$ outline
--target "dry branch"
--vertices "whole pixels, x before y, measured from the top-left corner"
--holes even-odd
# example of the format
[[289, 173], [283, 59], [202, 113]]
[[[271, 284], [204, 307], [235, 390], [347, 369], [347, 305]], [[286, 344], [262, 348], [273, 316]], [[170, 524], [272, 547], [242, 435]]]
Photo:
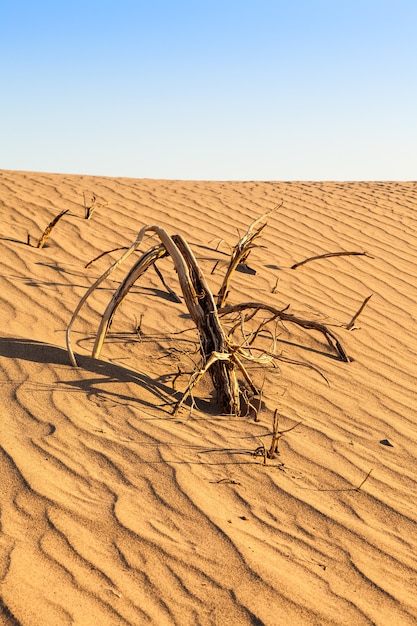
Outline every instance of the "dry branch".
[[54, 217], [54, 218], [48, 225], [44, 231], [38, 242], [36, 247], [40, 249], [45, 245], [46, 241], [49, 237], [53, 229], [60, 219], [67, 213], [68, 213], [69, 209], [61, 211], [57, 216]]
[[373, 294], [370, 294], [369, 296], [365, 298], [358, 310], [353, 316], [349, 323], [346, 326], [347, 329], [350, 330], [354, 327], [354, 324], [357, 319], [369, 301]]
[[71, 346], [71, 339], [70, 335], [72, 326], [82, 307], [91, 294], [108, 276], [132, 254], [139, 246], [148, 227], [144, 227], [139, 232], [137, 238], [121, 257], [110, 266], [93, 284], [87, 291], [78, 304], [71, 318], [66, 330], [66, 341], [67, 349], [71, 362], [74, 367], [77, 367], [77, 364], [74, 353]]
[[310, 257], [304, 260], [294, 264], [289, 269], [295, 269], [309, 262], [320, 259], [333, 257], [344, 256], [366, 256], [370, 258], [374, 258], [366, 252], [359, 252], [353, 251], [349, 252], [345, 252], [341, 251], [343, 252], [339, 252], [327, 253], [318, 255]]
[[159, 259], [167, 255], [166, 247], [162, 244], [155, 246], [141, 256], [139, 260], [135, 263], [113, 295], [102, 317], [97, 334], [92, 354], [93, 358], [98, 358], [101, 352], [102, 346], [115, 313], [118, 308], [128, 293], [130, 289], [142, 274]]
[[273, 288], [272, 287], [271, 293], [274, 294], [275, 294], [278, 286], [279, 280], [279, 278], [277, 278]]
[[273, 459], [278, 451], [279, 440], [281, 435], [279, 431], [279, 419], [280, 415], [279, 414], [278, 409], [275, 409], [273, 419], [273, 429], [270, 449], [268, 450], [267, 455], [268, 459]]
[[230, 261], [222, 284], [217, 297], [217, 305], [220, 309], [225, 304], [229, 289], [229, 286], [232, 275], [238, 266], [246, 260], [253, 246], [253, 241], [258, 236], [266, 225], [265, 223], [253, 232], [252, 231], [254, 224], [252, 224], [244, 236], [239, 241], [233, 249]]
[[271, 445], [268, 451], [264, 443], [260, 438], [261, 444], [254, 452], [255, 456], [262, 455], [264, 459], [264, 465], [266, 465], [267, 459], [274, 459], [276, 454], [279, 454], [279, 441], [282, 436], [287, 433], [290, 432], [300, 425], [301, 422], [296, 423], [295, 425], [287, 429], [280, 431], [279, 428], [279, 420], [280, 416], [278, 410], [279, 409], [275, 409], [273, 417], [272, 426]]
[[202, 377], [209, 369], [211, 367], [220, 362], [230, 362], [230, 354], [226, 353], [213, 352], [206, 361], [201, 369], [193, 373], [187, 386], [187, 387], [178, 403], [176, 404], [173, 413], [175, 416], [185, 401], [191, 394], [192, 390]]
[[84, 267], [86, 269], [95, 262], [101, 258], [113, 252], [128, 249], [125, 247], [118, 247], [101, 253], [97, 256], [88, 262], [87, 263]]
[[[228, 353], [227, 341], [218, 316], [217, 308], [210, 288], [192, 252], [184, 238], [179, 235], [173, 235], [173, 240], [181, 254], [187, 266], [191, 280], [192, 289], [198, 301], [191, 303], [187, 301], [186, 292], [188, 285], [184, 285], [179, 278], [188, 309], [199, 332], [202, 348], [203, 357], [206, 361], [212, 353]], [[240, 391], [234, 364], [230, 359], [226, 361], [218, 359], [213, 364], [210, 371], [221, 409], [224, 413], [233, 414], [240, 414]]]
[[270, 312], [276, 317], [284, 321], [290, 322], [306, 329], [319, 331], [325, 336], [329, 344], [336, 352], [342, 361], [349, 362], [350, 360], [345, 350], [339, 340], [334, 333], [323, 324], [313, 320], [305, 320], [294, 315], [266, 304], [258, 302], [248, 302], [239, 304], [226, 306], [218, 309], [219, 315], [224, 315], [249, 309], [265, 310]]
[[231, 258], [222, 284], [217, 297], [217, 307], [220, 308], [225, 305], [232, 275], [240, 263], [241, 264], [245, 262], [251, 250], [254, 246], [253, 242], [260, 234], [263, 229], [266, 225], [266, 223], [263, 224], [256, 229], [254, 228], [266, 217], [278, 209], [283, 204], [281, 203], [268, 212], [262, 215], [252, 222], [244, 235], [233, 248]]

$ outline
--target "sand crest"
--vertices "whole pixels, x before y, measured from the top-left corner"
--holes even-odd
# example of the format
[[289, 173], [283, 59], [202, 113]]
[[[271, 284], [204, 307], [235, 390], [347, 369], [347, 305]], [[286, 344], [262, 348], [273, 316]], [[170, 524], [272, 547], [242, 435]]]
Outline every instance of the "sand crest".
[[[0, 622], [25, 626], [150, 624], [163, 625], [405, 625], [417, 624], [417, 422], [415, 408], [417, 362], [416, 183], [195, 182], [109, 178], [1, 171], [0, 376], [1, 388], [0, 467]], [[282, 202], [282, 206], [267, 218], [267, 226], [247, 262], [252, 271], [235, 273], [228, 302], [261, 301], [328, 325], [343, 343], [352, 361], [341, 363], [321, 334], [278, 323], [276, 350], [286, 358], [305, 362], [310, 368], [280, 361], [279, 368], [251, 364], [250, 371], [264, 395], [259, 419], [218, 415], [208, 377], [196, 389], [194, 399], [175, 417], [170, 413], [176, 390], [183, 390], [199, 360], [197, 338], [184, 303], [174, 303], [153, 269], [135, 285], [115, 315], [100, 361], [90, 357], [99, 318], [128, 267], [122, 267], [94, 292], [73, 327], [73, 343], [80, 367], [71, 367], [65, 345], [65, 329], [82, 295], [122, 252], [115, 251], [85, 268], [86, 263], [106, 250], [130, 246], [143, 224], [156, 224], [186, 237], [215, 293], [233, 245], [254, 219]], [[279, 456], [266, 462], [253, 452], [269, 441], [274, 410], [279, 409], [281, 430], [291, 429], [279, 439]], [[345, 256], [314, 260], [294, 270], [290, 266], [312, 255], [352, 250], [367, 252], [368, 256]], [[167, 284], [179, 293], [177, 278], [169, 257], [157, 262]], [[54, 216], [68, 209], [41, 250], [33, 246]], [[83, 198], [94, 194], [99, 205], [89, 220], [84, 217]], [[344, 327], [368, 295], [373, 295], [350, 332]], [[157, 242], [148, 236], [141, 250]]]

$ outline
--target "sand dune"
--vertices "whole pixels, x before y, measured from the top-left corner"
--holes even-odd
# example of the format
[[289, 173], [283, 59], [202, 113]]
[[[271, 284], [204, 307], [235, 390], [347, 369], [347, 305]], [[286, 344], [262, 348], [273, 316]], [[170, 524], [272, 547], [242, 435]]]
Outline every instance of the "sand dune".
[[[146, 624], [167, 625], [377, 625], [417, 623], [417, 422], [415, 408], [417, 362], [416, 183], [206, 182], [158, 181], [1, 171], [0, 379], [1, 383], [0, 486], [0, 623], [29, 626]], [[218, 413], [208, 378], [204, 378], [195, 391], [195, 403], [173, 417], [172, 404], [199, 361], [197, 336], [184, 304], [174, 303], [153, 269], [136, 284], [116, 314], [99, 361], [90, 355], [101, 314], [131, 262], [116, 271], [92, 294], [73, 326], [72, 340], [80, 367], [71, 367], [65, 345], [65, 329], [82, 295], [122, 252], [115, 251], [85, 268], [86, 263], [105, 251], [130, 246], [143, 224], [156, 224], [187, 239], [215, 293], [220, 286], [230, 250], [251, 222], [282, 202], [282, 206], [266, 218], [267, 224], [247, 263], [256, 273], [235, 272], [228, 302], [263, 301], [301, 317], [324, 322], [340, 338], [352, 361], [343, 364], [320, 333], [278, 323], [278, 353], [312, 367], [279, 362], [279, 368], [251, 364], [250, 371], [256, 384], [263, 389], [263, 406], [258, 418], [225, 416]], [[284, 433], [279, 442], [279, 456], [266, 461], [253, 451], [271, 442], [272, 417], [277, 407]], [[362, 251], [368, 256], [342, 256], [312, 261], [294, 270], [290, 266], [308, 257], [336, 251]], [[43, 250], [33, 246], [53, 217], [66, 208], [70, 210], [55, 227]], [[168, 285], [179, 294], [177, 277], [169, 257], [157, 262]], [[84, 219], [83, 193], [100, 203], [90, 220]], [[367, 295], [373, 296], [350, 332], [345, 327]], [[141, 251], [157, 242], [155, 238], [145, 238]]]

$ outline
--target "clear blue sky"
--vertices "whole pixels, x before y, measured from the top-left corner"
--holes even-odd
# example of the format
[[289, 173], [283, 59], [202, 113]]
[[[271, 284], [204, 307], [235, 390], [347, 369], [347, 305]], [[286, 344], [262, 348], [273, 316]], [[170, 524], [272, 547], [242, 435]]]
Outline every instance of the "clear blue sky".
[[417, 0], [4, 0], [0, 3], [0, 169], [137, 177], [227, 180], [417, 180]]

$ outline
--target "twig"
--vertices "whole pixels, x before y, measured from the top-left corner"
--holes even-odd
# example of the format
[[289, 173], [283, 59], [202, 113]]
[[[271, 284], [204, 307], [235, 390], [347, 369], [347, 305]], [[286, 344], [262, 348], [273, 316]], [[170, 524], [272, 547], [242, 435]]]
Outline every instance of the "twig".
[[40, 250], [44, 246], [46, 241], [50, 235], [54, 227], [63, 216], [67, 213], [68, 213], [69, 209], [61, 211], [57, 216], [54, 217], [54, 218], [48, 225], [44, 231], [38, 242], [36, 247]]
[[358, 487], [355, 488], [356, 491], [359, 491], [366, 481], [367, 481], [371, 474], [374, 468], [372, 468], [367, 474], [363, 480]]
[[254, 394], [256, 395], [260, 392], [259, 391], [252, 381], [249, 375], [249, 374], [241, 361], [237, 355], [237, 352], [234, 352], [231, 357], [231, 360], [234, 361], [239, 368], [244, 377], [251, 389]]
[[298, 488], [305, 490], [312, 490], [322, 492], [350, 492], [354, 491], [357, 492], [359, 491], [370, 476], [374, 468], [372, 468], [366, 475], [365, 477], [357, 487], [339, 488], [341, 489], [335, 488], [322, 488], [312, 489], [309, 487], [301, 487], [301, 486]]
[[182, 374], [182, 372], [179, 366], [177, 365], [178, 372], [175, 374], [172, 380], [171, 384], [174, 391], [176, 391], [175, 384], [177, 380]]
[[219, 261], [216, 261], [216, 262], [213, 267], [210, 273], [212, 274], [210, 275], [213, 275], [219, 263]]
[[279, 453], [278, 449], [279, 439], [285, 434], [293, 430], [302, 423], [298, 422], [290, 428], [280, 431], [278, 430], [279, 420], [279, 416], [278, 409], [275, 409], [273, 423], [273, 432], [270, 450], [268, 452], [268, 458], [274, 458], [275, 453]]
[[153, 267], [154, 269], [161, 281], [163, 285], [168, 292], [172, 297], [174, 301], [178, 303], [182, 303], [182, 301], [180, 297], [169, 287], [165, 281], [161, 272], [157, 266], [154, 262]]
[[271, 444], [269, 450], [267, 450], [265, 444], [259, 436], [258, 439], [260, 441], [261, 445], [254, 451], [254, 455], [262, 455], [264, 459], [264, 465], [266, 465], [266, 459], [274, 459], [276, 454], [280, 454], [278, 448], [280, 438], [285, 434], [293, 430], [302, 423], [300, 422], [296, 423], [296, 424], [289, 428], [281, 431], [279, 429], [279, 417], [280, 417], [277, 407], [274, 412], [273, 421], [272, 435]]
[[359, 316], [371, 298], [373, 294], [371, 294], [367, 297], [366, 297], [358, 310], [353, 316], [351, 320], [346, 326], [347, 329], [350, 330], [352, 329], [356, 320]]
[[366, 256], [370, 258], [374, 258], [366, 252], [355, 252], [357, 251], [345, 252], [341, 251], [341, 252], [326, 253], [310, 257], [304, 260], [294, 264], [289, 269], [295, 269], [309, 262], [320, 259], [341, 256], [348, 256], [357, 255]]
[[209, 481], [210, 483], [215, 484], [228, 484], [241, 485], [241, 483], [240, 482], [233, 479], [225, 478], [220, 479], [215, 481]]
[[141, 328], [144, 315], [142, 312], [140, 315], [139, 323], [135, 315], [135, 322], [134, 331], [137, 335], [140, 340], [142, 340], [141, 332]]
[[285, 310], [280, 310], [269, 305], [258, 302], [247, 302], [241, 304], [224, 306], [218, 310], [219, 315], [223, 315], [248, 309], [267, 310], [283, 321], [287, 321], [295, 324], [307, 329], [319, 331], [325, 336], [329, 344], [337, 353], [342, 361], [347, 362], [351, 362], [345, 350], [339, 340], [334, 333], [323, 324], [312, 320], [305, 320], [297, 317], [292, 314], [285, 313]]
[[127, 247], [118, 247], [111, 250], [101, 253], [96, 257], [94, 258], [85, 265], [84, 268], [88, 268], [91, 265], [96, 261], [108, 254], [112, 253], [113, 252], [127, 249]]
[[264, 224], [253, 232], [252, 231], [254, 225], [258, 220], [255, 221], [249, 228], [245, 235], [241, 238], [234, 248], [231, 257], [224, 279], [217, 296], [217, 305], [220, 309], [225, 304], [229, 289], [229, 285], [232, 276], [237, 267], [246, 260], [253, 246], [254, 239], [259, 236], [266, 224]]
[[255, 456], [259, 456], [262, 455], [263, 457], [263, 465], [267, 465], [267, 452], [266, 447], [263, 441], [258, 436], [257, 438], [261, 445], [257, 448], [251, 453]]
[[[258, 326], [258, 328], [253, 332], [251, 337], [249, 341], [249, 345], [252, 345], [257, 338], [262, 329], [268, 324], [273, 321], [277, 318], [277, 315], [271, 315], [273, 316], [268, 319], [262, 320]], [[275, 344], [275, 339], [274, 342]]]
[[279, 415], [277, 407], [274, 412], [273, 421], [273, 428], [271, 444], [269, 451], [267, 453], [268, 458], [272, 459], [275, 457], [275, 453], [278, 453], [278, 445], [281, 434], [279, 431]]

